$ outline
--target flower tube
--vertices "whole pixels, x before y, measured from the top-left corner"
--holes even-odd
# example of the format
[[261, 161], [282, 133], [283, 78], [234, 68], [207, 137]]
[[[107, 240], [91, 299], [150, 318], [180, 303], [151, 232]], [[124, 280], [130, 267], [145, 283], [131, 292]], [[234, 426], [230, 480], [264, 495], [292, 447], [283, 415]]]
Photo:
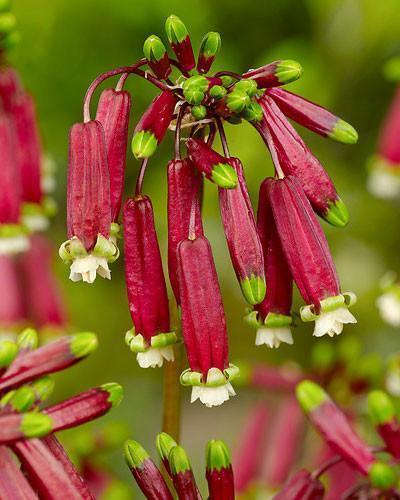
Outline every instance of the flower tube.
[[400, 457], [400, 423], [396, 416], [395, 408], [389, 397], [384, 391], [374, 390], [368, 394], [368, 406], [369, 412], [379, 434], [386, 445], [388, 452], [398, 460]]
[[166, 48], [163, 43], [159, 37], [155, 35], [150, 35], [146, 40], [143, 47], [143, 51], [146, 58], [149, 66], [152, 70], [155, 75], [160, 79], [166, 80], [169, 76], [172, 70], [170, 62]]
[[10, 255], [0, 255], [0, 296], [2, 297], [0, 303], [0, 339], [14, 338], [18, 329], [26, 322], [26, 312], [23, 299], [23, 292], [19, 278], [17, 264]]
[[302, 75], [303, 69], [297, 61], [291, 60], [279, 60], [255, 69], [251, 69], [243, 74], [243, 78], [254, 80], [259, 88], [265, 88], [278, 86], [286, 84], [296, 80]]
[[338, 277], [325, 236], [299, 183], [294, 177], [290, 176], [283, 179], [278, 179], [268, 184], [268, 191], [275, 222], [284, 253], [293, 277], [303, 298], [308, 305], [301, 308], [300, 314], [303, 321], [316, 321], [313, 335], [319, 337], [327, 334], [331, 337], [342, 332], [344, 324], [357, 322], [348, 309], [355, 301], [355, 295], [351, 293], [341, 293]]
[[171, 449], [168, 459], [171, 476], [179, 500], [198, 500], [198, 492], [192, 469], [187, 455], [184, 449], [180, 446], [176, 446]]
[[238, 187], [230, 190], [219, 188], [219, 198], [221, 217], [233, 266], [245, 298], [251, 305], [258, 304], [264, 299], [266, 287], [264, 272], [264, 258], [249, 195], [247, 189], [242, 166], [240, 160], [236, 158], [229, 158], [229, 163], [235, 170], [238, 180]]
[[209, 491], [209, 500], [235, 500], [234, 482], [233, 473], [230, 456], [230, 452], [223, 441], [212, 440], [208, 443], [206, 453], [206, 475]]
[[168, 39], [172, 49], [176, 55], [180, 67], [183, 72], [190, 72], [196, 65], [191, 42], [187, 29], [183, 22], [175, 15], [171, 15], [166, 19], [165, 28]]
[[269, 199], [269, 184], [274, 182], [273, 178], [268, 178], [263, 181], [260, 188], [257, 218], [258, 230], [263, 250], [265, 274], [268, 287], [265, 299], [246, 317], [246, 321], [257, 328], [256, 345], [265, 344], [271, 348], [279, 347], [281, 342], [293, 345], [293, 339], [291, 331], [292, 318], [290, 314], [292, 303], [292, 278], [278, 235]]
[[302, 469], [292, 476], [287, 482], [279, 493], [272, 498], [275, 500], [322, 500], [324, 496], [324, 487], [320, 480], [315, 478], [306, 470]]
[[37, 495], [30, 485], [11, 453], [5, 446], [0, 446], [0, 468], [1, 472], [0, 481], [0, 497], [11, 499], [37, 500]]
[[218, 52], [219, 52], [221, 45], [221, 38], [219, 33], [215, 32], [208, 32], [203, 38], [201, 43], [199, 55], [197, 65], [197, 71], [200, 73], [207, 73], [210, 69]]
[[70, 280], [94, 283], [97, 274], [104, 278], [111, 279], [108, 263], [114, 262], [118, 257], [119, 253], [110, 233], [111, 225], [110, 185], [104, 131], [99, 121], [89, 121], [91, 122], [74, 124], [70, 132], [67, 204], [67, 220], [68, 240], [61, 245], [59, 253], [63, 261], [70, 264]]
[[205, 237], [200, 236], [193, 239], [185, 239], [178, 246], [178, 270], [181, 304], [182, 330], [189, 366], [181, 375], [181, 381], [182, 385], [192, 386], [191, 403], [198, 399], [208, 407], [220, 405], [235, 394], [230, 382], [239, 370], [228, 362], [228, 347], [225, 317], [217, 275], [209, 242]]
[[127, 332], [126, 341], [132, 351], [137, 353], [137, 360], [139, 365], [144, 368], [162, 366], [164, 359], [170, 362], [174, 360], [173, 344], [177, 341], [175, 333], [170, 331], [170, 323], [168, 299], [160, 254], [154, 222], [152, 203], [148, 197], [140, 195], [135, 198], [130, 198], [125, 202], [124, 211], [125, 267], [125, 272], [129, 307], [133, 323], [133, 328]]

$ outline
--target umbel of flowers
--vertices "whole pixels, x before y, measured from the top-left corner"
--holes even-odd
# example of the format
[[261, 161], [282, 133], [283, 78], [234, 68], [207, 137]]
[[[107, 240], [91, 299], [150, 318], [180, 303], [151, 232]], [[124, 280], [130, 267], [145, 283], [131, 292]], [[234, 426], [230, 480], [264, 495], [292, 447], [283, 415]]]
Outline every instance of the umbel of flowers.
[[54, 383], [50, 375], [73, 365], [87, 357], [97, 346], [97, 337], [92, 333], [81, 333], [59, 339], [37, 349], [37, 335], [35, 330], [27, 329], [20, 334], [16, 342], [6, 340], [0, 341], [0, 467], [2, 471], [0, 481], [0, 498], [59, 498], [61, 493], [65, 498], [76, 499], [95, 499], [86, 482], [70, 460], [66, 452], [56, 437], [55, 432], [78, 426], [101, 416], [120, 403], [123, 395], [122, 387], [114, 383], [105, 384], [88, 390], [52, 406], [44, 407], [43, 403], [50, 395], [54, 387]]
[[[222, 222], [232, 265], [244, 298], [251, 308], [248, 319], [257, 329], [256, 344], [278, 347], [281, 342], [294, 343], [291, 331], [292, 281], [296, 283], [306, 304], [301, 310], [301, 319], [315, 322], [314, 336], [341, 334], [344, 324], [356, 321], [348, 309], [355, 299], [354, 294], [342, 292], [333, 260], [317, 215], [333, 226], [344, 227], [348, 222], [348, 212], [326, 172], [287, 119], [293, 120], [319, 134], [350, 145], [357, 141], [357, 134], [353, 127], [323, 108], [283, 89], [283, 85], [300, 78], [303, 68], [294, 60], [280, 60], [241, 74], [228, 71], [211, 72], [211, 66], [221, 46], [220, 34], [211, 31], [204, 36], [196, 59], [187, 29], [180, 19], [172, 14], [165, 23], [166, 35], [174, 56], [170, 56], [161, 38], [152, 34], [144, 43], [144, 58], [132, 65], [110, 70], [97, 77], [89, 87], [84, 100], [83, 123], [73, 125], [70, 135], [67, 220], [68, 240], [60, 247], [60, 255], [70, 266], [72, 280], [93, 283], [97, 275], [110, 279], [109, 264], [118, 257], [117, 238], [119, 228], [130, 115], [130, 97], [123, 84], [132, 73], [144, 78], [160, 91], [136, 124], [131, 142], [132, 153], [141, 162], [135, 189], [123, 205], [123, 216], [126, 283], [133, 328], [127, 333], [126, 341], [142, 367], [159, 366], [174, 359], [173, 346], [177, 337], [170, 324], [168, 298], [151, 199], [142, 191], [150, 160], [169, 130], [174, 132], [174, 152], [167, 168], [168, 208], [168, 274], [182, 322], [182, 334], [189, 366], [181, 376], [181, 384], [192, 386], [192, 401], [199, 399], [208, 406], [219, 405], [235, 393], [231, 384], [238, 371], [229, 361], [227, 329], [219, 284], [211, 247], [204, 232], [202, 221], [202, 183], [209, 181], [217, 187]], [[257, 219], [248, 193], [242, 162], [230, 154], [224, 128], [225, 123], [237, 126], [248, 121], [265, 142], [274, 162], [275, 174], [261, 185]], [[91, 116], [91, 99], [98, 85], [116, 74], [120, 76], [115, 88], [108, 88], [101, 94], [95, 120]], [[223, 152], [217, 152], [215, 145], [218, 134]]]

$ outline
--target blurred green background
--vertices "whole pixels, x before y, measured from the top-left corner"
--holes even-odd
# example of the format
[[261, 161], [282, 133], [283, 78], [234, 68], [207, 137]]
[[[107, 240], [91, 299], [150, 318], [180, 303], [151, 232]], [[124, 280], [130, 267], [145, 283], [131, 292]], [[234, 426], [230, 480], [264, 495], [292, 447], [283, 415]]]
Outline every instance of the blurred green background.
[[[65, 238], [65, 188], [68, 128], [82, 117], [82, 100], [87, 87], [96, 75], [108, 69], [131, 63], [140, 57], [144, 38], [153, 33], [163, 36], [164, 19], [173, 12], [183, 19], [190, 31], [194, 47], [198, 49], [203, 33], [218, 30], [222, 36], [222, 49], [214, 68], [240, 72], [276, 59], [297, 59], [304, 67], [304, 77], [288, 87], [325, 106], [354, 125], [361, 138], [356, 146], [344, 146], [327, 141], [302, 130], [303, 137], [330, 173], [352, 216], [350, 225], [344, 230], [324, 226], [342, 279], [343, 289], [354, 291], [360, 300], [354, 309], [359, 324], [344, 329], [362, 337], [366, 350], [387, 353], [397, 349], [400, 332], [384, 325], [378, 316], [374, 303], [378, 292], [378, 280], [387, 269], [400, 269], [399, 207], [393, 203], [376, 200], [366, 190], [366, 160], [374, 151], [378, 129], [395, 87], [383, 79], [381, 69], [387, 59], [400, 53], [400, 13], [398, 0], [274, 0], [264, 1], [218, 0], [193, 0], [186, 2], [175, 0], [16, 0], [13, 5], [23, 40], [9, 57], [20, 72], [27, 88], [35, 95], [45, 148], [57, 163], [57, 199], [59, 211], [49, 235], [57, 247]], [[131, 327], [127, 306], [121, 258], [112, 268], [113, 280], [109, 282], [99, 279], [91, 286], [68, 282], [68, 269], [58, 260], [55, 264], [69, 310], [73, 330], [93, 330], [99, 334], [100, 348], [90, 359], [60, 376], [55, 396], [57, 400], [90, 386], [110, 381], [121, 382], [125, 388], [125, 400], [107, 419], [124, 421], [130, 426], [130, 435], [152, 451], [155, 434], [160, 430], [162, 395], [162, 370], [138, 370], [134, 356], [126, 347], [123, 340], [125, 331]], [[219, 217], [215, 187], [207, 184], [204, 215], [207, 234], [212, 243], [228, 318], [232, 362], [242, 359], [275, 362], [292, 359], [306, 364], [313, 340], [311, 325], [301, 326], [295, 331], [295, 346], [282, 346], [277, 353], [254, 346], [254, 332], [242, 322], [244, 305], [229, 259]], [[183, 442], [191, 456], [199, 477], [202, 473], [204, 444], [210, 438], [224, 438], [233, 448], [245, 411], [255, 396], [239, 389], [237, 397], [221, 408], [210, 410], [189, 403], [189, 389], [183, 392]], [[262, 142], [250, 126], [226, 126], [231, 152], [243, 160], [251, 196], [255, 205], [260, 181], [272, 172], [271, 162]], [[172, 154], [172, 140], [168, 138], [151, 161], [145, 181], [145, 191], [153, 200], [163, 255], [166, 256], [166, 198], [165, 167]], [[127, 85], [133, 96], [132, 127], [154, 94], [153, 88], [132, 76]], [[126, 189], [132, 191], [138, 167], [128, 150]], [[129, 478], [119, 451], [108, 461], [121, 477]]]

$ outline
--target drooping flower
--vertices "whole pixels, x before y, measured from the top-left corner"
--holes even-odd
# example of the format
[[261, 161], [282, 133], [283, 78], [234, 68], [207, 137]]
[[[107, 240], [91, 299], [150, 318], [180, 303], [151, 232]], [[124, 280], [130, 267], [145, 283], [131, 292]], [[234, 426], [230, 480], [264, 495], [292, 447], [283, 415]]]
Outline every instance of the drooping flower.
[[219, 188], [219, 197], [221, 217], [233, 266], [245, 299], [252, 305], [258, 304], [264, 299], [266, 287], [264, 272], [264, 261], [263, 254], [250, 199], [247, 189], [242, 166], [240, 160], [236, 158], [229, 158], [229, 163], [235, 170], [239, 182], [235, 189], [229, 189]]
[[263, 181], [260, 188], [257, 218], [258, 230], [263, 250], [265, 275], [268, 286], [265, 298], [245, 319], [257, 328], [256, 345], [265, 344], [271, 348], [278, 347], [282, 341], [291, 345], [293, 341], [291, 330], [292, 318], [290, 314], [292, 303], [292, 277], [285, 258], [273, 216], [269, 198], [269, 184], [274, 182], [273, 178], [268, 178]]
[[132, 351], [137, 353], [137, 360], [140, 366], [144, 368], [162, 366], [164, 359], [172, 362], [174, 358], [173, 345], [176, 341], [176, 335], [170, 329], [169, 307], [165, 281], [154, 222], [152, 203], [149, 198], [141, 194], [134, 198], [129, 198], [124, 204], [125, 273], [130, 313], [133, 321], [133, 328], [127, 332], [126, 341]]
[[299, 183], [294, 177], [290, 176], [272, 181], [268, 185], [268, 192], [275, 222], [283, 249], [293, 278], [296, 283], [303, 298], [308, 305], [301, 308], [300, 314], [303, 321], [315, 321], [314, 336], [320, 337], [326, 334], [333, 336], [342, 332], [344, 324], [357, 322], [347, 308], [356, 301], [353, 293], [341, 293], [338, 277], [325, 236]]
[[181, 374], [181, 383], [192, 387], [191, 403], [198, 399], [207, 406], [218, 406], [235, 394], [230, 381], [237, 373], [237, 368], [229, 364], [226, 323], [217, 275], [209, 242], [205, 237], [200, 236], [183, 240], [178, 246], [178, 271], [183, 338], [190, 367]]
[[94, 283], [97, 274], [104, 278], [111, 279], [108, 263], [113, 262], [117, 259], [119, 254], [118, 249], [112, 238], [111, 232], [111, 221], [110, 186], [104, 131], [102, 126], [98, 120], [75, 124], [72, 128], [70, 134], [67, 204], [67, 220], [68, 240], [61, 245], [59, 252], [63, 261], [70, 264], [70, 280]]

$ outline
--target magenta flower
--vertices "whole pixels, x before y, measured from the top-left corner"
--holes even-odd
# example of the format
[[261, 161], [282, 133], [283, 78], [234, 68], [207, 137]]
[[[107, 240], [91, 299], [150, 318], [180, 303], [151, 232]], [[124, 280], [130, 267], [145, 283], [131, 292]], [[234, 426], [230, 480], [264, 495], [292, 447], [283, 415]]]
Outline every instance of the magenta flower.
[[119, 254], [115, 239], [111, 233], [111, 221], [110, 184], [105, 139], [103, 127], [98, 120], [80, 124], [76, 124], [71, 128], [70, 136], [67, 205], [67, 220], [68, 240], [61, 245], [59, 253], [63, 261], [70, 264], [70, 280], [94, 283], [97, 274], [104, 278], [111, 279], [108, 263], [113, 262], [117, 259]]
[[23, 91], [19, 75], [16, 70], [12, 67], [8, 65], [3, 65], [0, 70], [0, 97], [3, 109], [5, 113], [10, 113], [12, 109], [16, 96]]
[[167, 80], [172, 70], [169, 57], [165, 46], [162, 41], [157, 35], [152, 35], [148, 37], [144, 43], [143, 50], [145, 56], [147, 60], [147, 63], [157, 78], [163, 80]]
[[315, 478], [306, 470], [302, 469], [292, 476], [287, 482], [283, 488], [274, 498], [274, 500], [285, 500], [290, 498], [292, 500], [322, 500], [324, 496], [324, 486], [319, 480]]
[[125, 261], [125, 273], [129, 306], [133, 324], [133, 328], [127, 332], [126, 341], [132, 351], [137, 353], [137, 360], [140, 366], [144, 368], [162, 366], [164, 359], [172, 362], [174, 358], [173, 345], [176, 341], [176, 335], [170, 329], [169, 306], [159, 247], [155, 230], [152, 203], [148, 197], [140, 195], [135, 198], [130, 198], [125, 202], [124, 211]]
[[208, 32], [203, 38], [200, 48], [197, 65], [197, 71], [202, 74], [207, 73], [210, 69], [214, 61], [216, 56], [220, 50], [221, 44], [221, 38], [218, 32]]
[[128, 137], [129, 116], [131, 107], [131, 99], [130, 95], [127, 91], [119, 90], [115, 90], [110, 88], [103, 91], [100, 97], [97, 110], [96, 118], [102, 125], [104, 130], [107, 153], [107, 161], [109, 172], [110, 186], [111, 220], [117, 224], [121, 206], [124, 184], [124, 180], [126, 161], [126, 153]]
[[172, 49], [176, 55], [181, 70], [185, 73], [190, 72], [196, 65], [191, 42], [187, 29], [183, 22], [175, 15], [171, 15], [166, 19], [165, 28], [168, 39]]
[[308, 305], [301, 308], [301, 318], [305, 321], [315, 321], [314, 335], [318, 337], [325, 335], [333, 336], [342, 332], [344, 324], [357, 322], [347, 308], [356, 301], [353, 293], [341, 293], [337, 274], [325, 236], [299, 183], [293, 176], [269, 182], [268, 187], [268, 192], [275, 222], [279, 236], [290, 270], [302, 296]]
[[202, 178], [197, 172], [190, 160], [186, 158], [182, 160], [171, 160], [168, 164], [167, 170], [168, 182], [168, 268], [170, 281], [177, 303], [180, 303], [179, 292], [178, 271], [177, 250], [178, 244], [188, 236], [191, 215], [193, 207], [195, 212], [195, 236], [203, 236], [203, 230], [200, 209], [200, 202], [199, 198], [201, 194], [202, 184]]
[[290, 314], [292, 303], [292, 277], [285, 258], [273, 216], [269, 198], [269, 184], [275, 181], [271, 178], [266, 178], [260, 188], [257, 219], [258, 229], [263, 251], [266, 282], [268, 287], [265, 299], [246, 317], [246, 321], [257, 328], [256, 345], [265, 344], [271, 348], [278, 347], [282, 341], [291, 345], [293, 341], [291, 330], [292, 318]]
[[263, 252], [258, 234], [250, 198], [248, 194], [241, 161], [236, 158], [229, 158], [229, 163], [236, 172], [238, 180], [238, 186], [234, 189], [219, 188], [219, 199], [221, 216], [233, 266], [245, 298], [252, 305], [261, 303], [265, 295], [266, 286], [265, 281]]
[[226, 324], [225, 316], [216, 272], [210, 245], [205, 237], [200, 236], [193, 239], [185, 239], [178, 245], [178, 269], [182, 325], [182, 330], [189, 366], [181, 375], [181, 383], [192, 387], [191, 403], [198, 399], [207, 406], [219, 406], [235, 394], [230, 381], [237, 373], [237, 368], [229, 364]]
[[278, 86], [286, 84], [298, 79], [303, 72], [303, 69], [297, 61], [289, 60], [279, 60], [256, 69], [251, 69], [243, 74], [243, 78], [254, 80], [257, 84], [258, 88], [266, 88]]
[[12, 257], [5, 255], [0, 255], [0, 294], [2, 298], [0, 302], [0, 339], [10, 338], [14, 339], [16, 332], [26, 321], [26, 312], [23, 297], [23, 292], [18, 271], [17, 264]]
[[390, 398], [384, 391], [374, 390], [368, 394], [368, 404], [369, 412], [378, 432], [378, 433], [384, 442], [390, 454], [398, 460], [400, 457], [400, 423], [396, 415], [395, 408]]

